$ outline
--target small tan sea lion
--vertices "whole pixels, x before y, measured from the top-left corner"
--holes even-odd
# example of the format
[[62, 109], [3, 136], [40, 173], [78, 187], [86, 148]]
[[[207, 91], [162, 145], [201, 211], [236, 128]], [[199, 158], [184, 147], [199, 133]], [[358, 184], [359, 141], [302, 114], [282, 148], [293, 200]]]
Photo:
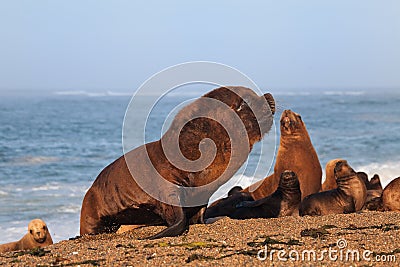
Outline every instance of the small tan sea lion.
[[400, 211], [400, 177], [398, 177], [390, 182], [385, 188], [382, 193], [382, 208], [379, 210], [386, 211]]
[[357, 174], [348, 164], [346, 160], [342, 160], [337, 162], [334, 169], [334, 173], [338, 187], [334, 189], [313, 194], [303, 199], [302, 204], [301, 202], [299, 212], [301, 216], [308, 215], [321, 215], [345, 213], [350, 213], [361, 210], [365, 203], [367, 192], [365, 184]]
[[335, 180], [334, 169], [335, 167], [337, 162], [344, 160], [342, 159], [332, 159], [334, 160], [330, 160], [326, 165], [325, 170], [325, 180], [321, 187], [321, 192], [331, 190], [337, 188], [336, 179]]
[[[277, 190], [271, 195], [265, 198], [254, 201], [243, 201], [237, 204], [236, 205], [234, 211], [227, 216], [233, 219], [267, 218], [275, 218], [285, 216], [299, 216], [299, 205], [301, 201], [301, 195], [300, 186], [297, 175], [293, 172], [288, 170], [286, 171], [282, 172]], [[210, 216], [212, 212], [212, 207], [210, 210]]]
[[6, 252], [20, 250], [26, 250], [45, 247], [49, 245], [53, 244], [51, 236], [45, 222], [39, 219], [34, 219], [29, 223], [28, 228], [28, 232], [23, 238], [18, 241], [4, 244], [0, 245], [0, 252]]
[[[109, 165], [101, 172], [85, 195], [82, 205], [80, 223], [80, 235], [95, 234], [107, 232], [116, 232], [121, 225], [144, 225], [167, 224], [167, 229], [149, 238], [157, 238], [180, 235], [188, 229], [190, 220], [207, 204], [196, 206], [180, 205], [184, 201], [201, 198], [207, 201], [212, 194], [235, 173], [246, 160], [254, 144], [259, 141], [271, 129], [275, 107], [274, 98], [269, 94], [259, 96], [249, 88], [241, 87], [221, 87], [206, 94], [180, 110], [173, 120], [171, 126], [159, 140], [154, 142], [143, 145], [127, 153]], [[189, 165], [198, 160], [202, 160], [198, 166], [212, 153], [211, 149], [201, 149], [206, 140], [214, 143], [214, 155], [211, 162], [198, 170], [194, 171], [189, 168], [181, 169], [169, 161], [170, 157], [178, 157], [180, 151], [183, 158], [188, 161]], [[172, 153], [162, 146], [178, 143], [178, 150], [166, 157], [166, 153]], [[143, 183], [145, 188], [153, 190], [151, 196], [138, 183], [138, 179]], [[245, 148], [239, 149], [235, 148], [234, 143], [245, 143]], [[191, 190], [194, 188], [207, 185], [207, 190]], [[234, 132], [230, 132], [221, 125], [222, 122]], [[172, 204], [159, 200], [160, 198], [173, 202]], [[218, 102], [217, 106], [210, 106], [210, 103]], [[170, 182], [165, 186], [161, 185], [166, 181]], [[188, 191], [183, 190], [188, 187]]]
[[[336, 165], [337, 162], [345, 160], [343, 159], [333, 159], [328, 162], [325, 169], [326, 177], [324, 183], [322, 184], [321, 191], [326, 191], [331, 190], [337, 188], [336, 180], [334, 174], [334, 169]], [[363, 172], [357, 172], [357, 174], [362, 180], [364, 182], [368, 190], [369, 183], [367, 174]]]
[[244, 192], [249, 192], [254, 200], [262, 199], [270, 195], [277, 189], [281, 174], [286, 170], [291, 170], [296, 173], [299, 180], [302, 194], [302, 198], [314, 193], [319, 192], [321, 188], [322, 171], [317, 154], [313, 146], [305, 125], [300, 115], [290, 110], [286, 110], [281, 114], [280, 125], [280, 142], [273, 174], [245, 189]]

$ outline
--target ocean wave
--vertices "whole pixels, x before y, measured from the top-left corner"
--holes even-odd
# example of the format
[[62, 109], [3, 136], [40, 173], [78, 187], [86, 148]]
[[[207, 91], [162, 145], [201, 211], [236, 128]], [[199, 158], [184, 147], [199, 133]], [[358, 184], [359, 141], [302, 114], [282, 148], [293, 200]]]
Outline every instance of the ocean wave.
[[122, 92], [107, 91], [103, 92], [93, 92], [81, 91], [77, 90], [77, 91], [72, 90], [70, 91], [58, 91], [54, 93], [55, 95], [70, 96], [78, 96], [97, 97], [116, 96], [127, 96], [131, 97], [133, 95], [132, 93]]
[[389, 182], [396, 178], [400, 176], [400, 162], [392, 161], [387, 161], [389, 162], [379, 163], [372, 163], [365, 165], [357, 166], [355, 169], [358, 171], [362, 171], [368, 174], [369, 177], [371, 177], [375, 174], [379, 175], [381, 180], [382, 186], [386, 186]]
[[364, 95], [365, 93], [365, 91], [326, 91], [322, 93], [325, 95], [333, 96], [336, 95], [341, 96], [345, 95], [352, 96], [357, 96]]
[[34, 165], [49, 163], [60, 161], [60, 158], [56, 157], [40, 156], [23, 156], [25, 157], [20, 157], [12, 159], [11, 163], [15, 166]]
[[5, 196], [9, 195], [9, 193], [4, 191], [0, 190], [0, 196]]
[[54, 190], [58, 190], [62, 187], [60, 185], [48, 184], [44, 184], [46, 185], [42, 185], [35, 187], [32, 188], [31, 191], [47, 191]]
[[300, 92], [291, 91], [287, 92], [273, 92], [273, 95], [276, 96], [307, 96], [311, 95], [311, 92]]
[[67, 206], [63, 206], [56, 209], [56, 212], [59, 213], [79, 213], [81, 207], [76, 205], [69, 205]]

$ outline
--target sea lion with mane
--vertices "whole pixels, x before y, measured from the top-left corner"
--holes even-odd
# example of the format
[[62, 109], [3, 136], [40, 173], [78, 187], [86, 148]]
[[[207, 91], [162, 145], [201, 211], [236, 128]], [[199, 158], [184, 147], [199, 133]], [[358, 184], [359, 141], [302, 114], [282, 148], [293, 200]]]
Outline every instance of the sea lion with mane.
[[46, 224], [40, 219], [33, 219], [28, 225], [28, 233], [22, 238], [18, 241], [4, 244], [0, 245], [0, 252], [7, 252], [19, 250], [26, 250], [45, 247], [49, 245], [54, 244]]
[[[148, 143], [128, 152], [105, 168], [96, 179], [85, 195], [82, 205], [80, 223], [80, 235], [95, 234], [107, 232], [115, 232], [122, 225], [145, 225], [166, 224], [167, 228], [150, 238], [157, 238], [180, 235], [188, 229], [190, 219], [207, 204], [189, 206], [180, 204], [198, 198], [206, 199], [205, 204], [211, 195], [237, 171], [247, 158], [254, 144], [259, 141], [271, 129], [275, 104], [272, 95], [266, 94], [259, 96], [249, 88], [241, 87], [221, 87], [210, 92], [183, 108], [175, 117], [170, 127], [158, 141]], [[190, 163], [183, 162], [184, 167], [176, 167], [175, 161], [169, 161], [181, 155]], [[175, 143], [179, 144], [177, 151], [170, 151], [164, 147]], [[207, 185], [207, 190], [183, 191], [187, 188], [194, 189]], [[193, 163], [200, 169], [194, 171], [187, 167]], [[235, 143], [246, 144], [237, 148], [233, 147]], [[208, 103], [219, 102], [216, 106]], [[234, 130], [229, 132], [224, 126]], [[169, 204], [159, 199], [168, 200]]]

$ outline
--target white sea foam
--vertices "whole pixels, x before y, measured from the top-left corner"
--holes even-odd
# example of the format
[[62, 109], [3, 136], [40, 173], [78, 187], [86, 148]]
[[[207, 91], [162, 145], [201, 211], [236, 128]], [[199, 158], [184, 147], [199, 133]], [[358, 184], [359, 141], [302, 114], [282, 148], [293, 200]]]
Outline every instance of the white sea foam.
[[53, 93], [57, 95], [68, 96], [78, 96], [97, 97], [116, 96], [130, 96], [134, 95], [132, 93], [124, 92], [104, 91], [106, 92], [90, 92], [78, 90], [76, 91], [73, 90], [69, 91], [60, 91]]
[[74, 214], [79, 213], [81, 207], [77, 205], [65, 205], [67, 206], [63, 206], [56, 209], [56, 212], [61, 213], [72, 213]]
[[379, 163], [371, 163], [366, 165], [356, 166], [354, 167], [358, 171], [362, 171], [366, 173], [367, 173], [370, 178], [375, 174], [377, 174], [380, 176], [381, 182], [384, 187], [391, 181], [396, 178], [400, 176], [400, 162], [394, 161], [387, 161], [389, 162]]
[[264, 178], [264, 177], [259, 178], [251, 177], [244, 175], [234, 175], [230, 180], [219, 188], [211, 197], [208, 203], [212, 203], [216, 200], [226, 196], [230, 189], [235, 186], [240, 186], [243, 188], [245, 188], [258, 181]]
[[25, 157], [21, 157], [15, 158], [10, 162], [15, 166], [34, 165], [49, 163], [60, 161], [60, 158], [56, 157], [40, 156], [23, 156]]
[[9, 195], [9, 193], [4, 191], [0, 190], [0, 196], [5, 196]]
[[366, 93], [363, 91], [326, 91], [322, 94], [326, 95], [330, 95], [330, 96], [334, 95], [338, 95], [339, 96], [343, 95], [356, 96], [363, 95]]
[[50, 184], [43, 184], [45, 185], [36, 186], [38, 187], [34, 187], [30, 190], [35, 191], [45, 191], [54, 190], [58, 190], [62, 187], [60, 185]]
[[21, 222], [19, 221], [12, 224], [16, 225], [15, 226], [7, 227], [7, 226], [11, 224], [11, 223], [4, 224], [6, 227], [0, 225], [0, 231], [2, 234], [0, 243], [5, 243], [17, 241], [23, 237], [27, 232], [28, 224], [24, 225], [25, 222]]

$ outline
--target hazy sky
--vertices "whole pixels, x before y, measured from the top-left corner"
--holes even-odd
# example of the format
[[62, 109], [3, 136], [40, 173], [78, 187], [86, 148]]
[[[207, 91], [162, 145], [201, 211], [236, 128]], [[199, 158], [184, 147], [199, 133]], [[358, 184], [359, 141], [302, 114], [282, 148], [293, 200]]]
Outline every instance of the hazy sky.
[[251, 77], [259, 86], [267, 88], [322, 88], [333, 89], [364, 88], [400, 88], [400, 1], [337, 0], [331, 1], [184, 1], [59, 0], [36, 1], [0, 0], [0, 90], [95, 90], [132, 91], [153, 74], [169, 66], [188, 61], [201, 60], [215, 61], [235, 67]]

